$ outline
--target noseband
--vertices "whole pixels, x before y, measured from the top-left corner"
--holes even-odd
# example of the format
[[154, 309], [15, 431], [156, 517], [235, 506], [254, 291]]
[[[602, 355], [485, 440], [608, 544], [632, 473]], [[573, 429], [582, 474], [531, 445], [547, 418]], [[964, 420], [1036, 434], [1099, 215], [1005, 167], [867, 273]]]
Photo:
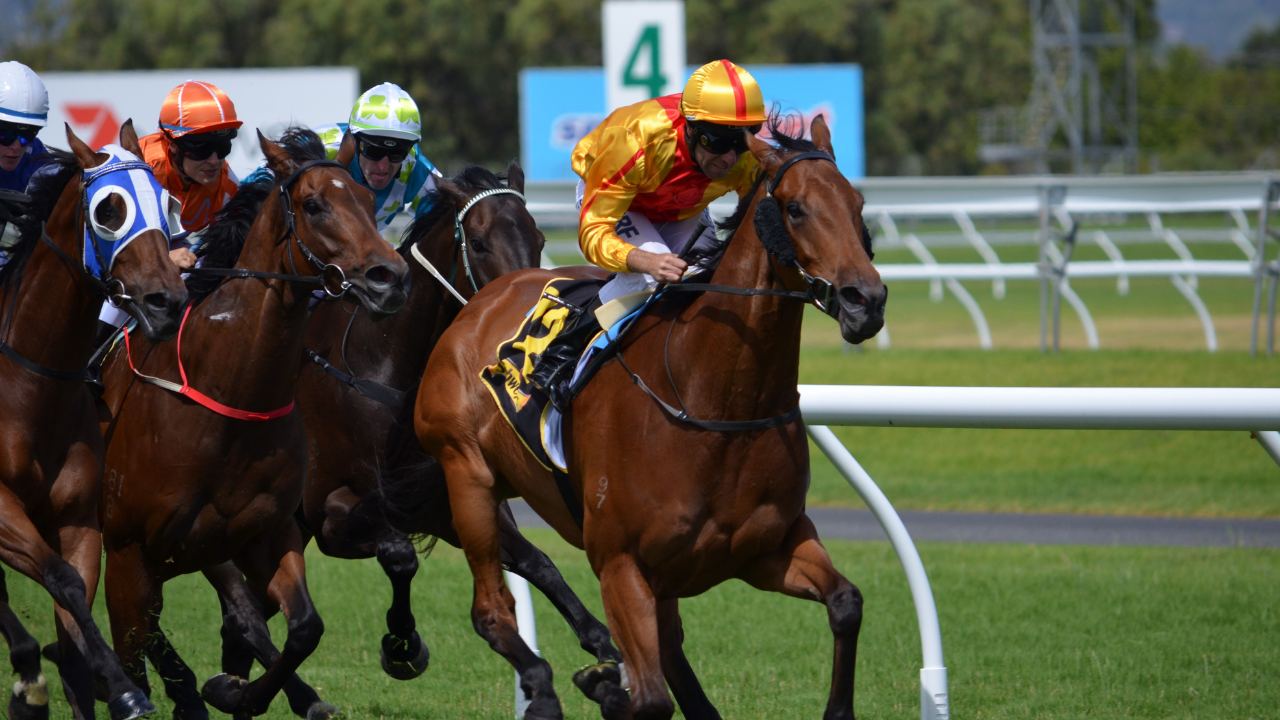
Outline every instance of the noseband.
[[520, 192], [511, 188], [496, 188], [483, 191], [475, 195], [461, 208], [455, 212], [454, 242], [455, 246], [450, 276], [447, 281], [421, 252], [416, 243], [410, 248], [411, 255], [422, 265], [464, 306], [467, 302], [454, 286], [458, 265], [458, 257], [461, 256], [465, 274], [473, 289], [473, 293], [478, 293], [479, 287], [471, 268], [463, 223], [466, 215], [472, 207], [485, 198], [505, 194], [518, 196], [522, 203], [526, 202], [525, 196]]

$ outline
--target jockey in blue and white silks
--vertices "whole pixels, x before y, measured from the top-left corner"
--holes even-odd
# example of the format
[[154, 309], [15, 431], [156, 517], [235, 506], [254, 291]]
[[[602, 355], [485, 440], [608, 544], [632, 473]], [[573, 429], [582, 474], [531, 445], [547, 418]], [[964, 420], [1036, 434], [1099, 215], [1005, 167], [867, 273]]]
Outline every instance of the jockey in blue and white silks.
[[392, 83], [383, 83], [364, 92], [353, 107], [349, 122], [321, 126], [313, 129], [326, 147], [328, 159], [335, 159], [346, 133], [352, 134], [356, 143], [356, 156], [347, 168], [354, 179], [375, 192], [375, 219], [380, 229], [387, 227], [395, 216], [406, 209], [416, 218], [426, 213], [432, 204], [429, 194], [435, 189], [435, 178], [442, 176], [419, 149], [420, 131], [420, 116], [416, 104], [406, 92]]

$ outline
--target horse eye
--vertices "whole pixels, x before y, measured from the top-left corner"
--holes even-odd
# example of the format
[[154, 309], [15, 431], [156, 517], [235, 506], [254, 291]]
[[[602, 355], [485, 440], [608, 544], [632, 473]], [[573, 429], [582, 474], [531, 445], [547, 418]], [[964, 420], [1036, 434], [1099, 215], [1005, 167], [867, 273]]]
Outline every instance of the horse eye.
[[473, 249], [478, 252], [488, 252], [485, 244], [480, 237], [473, 236], [471, 239], [471, 244]]
[[303, 202], [303, 208], [307, 214], [313, 216], [319, 214], [322, 210], [321, 205], [313, 198], [309, 198]]
[[803, 212], [795, 201], [789, 201], [786, 206], [788, 216], [793, 219], [798, 219], [804, 216]]

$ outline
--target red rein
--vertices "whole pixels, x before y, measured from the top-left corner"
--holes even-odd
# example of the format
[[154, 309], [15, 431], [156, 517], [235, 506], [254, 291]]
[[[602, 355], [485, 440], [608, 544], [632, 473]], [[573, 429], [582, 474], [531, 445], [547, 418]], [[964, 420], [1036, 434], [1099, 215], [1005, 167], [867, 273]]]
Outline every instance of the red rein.
[[175, 393], [186, 396], [197, 403], [218, 414], [235, 419], [249, 421], [266, 421], [282, 417], [288, 414], [294, 409], [295, 401], [291, 401], [287, 406], [268, 412], [253, 412], [241, 410], [224, 405], [212, 399], [190, 386], [181, 359], [181, 341], [182, 333], [192, 306], [188, 306], [184, 314], [177, 338], [177, 350], [178, 366], [182, 381], [181, 385], [139, 372], [132, 361], [128, 331], [124, 334], [126, 354], [131, 369], [139, 379]]

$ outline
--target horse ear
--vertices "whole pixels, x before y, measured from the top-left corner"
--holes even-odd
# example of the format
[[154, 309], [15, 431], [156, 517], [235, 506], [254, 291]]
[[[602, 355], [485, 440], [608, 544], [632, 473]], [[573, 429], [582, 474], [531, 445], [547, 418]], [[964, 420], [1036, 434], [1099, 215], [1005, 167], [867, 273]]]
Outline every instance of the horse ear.
[[811, 124], [810, 135], [813, 142], [819, 149], [828, 154], [833, 158], [835, 157], [831, 142], [831, 134], [822, 114], [817, 114]]
[[81, 169], [87, 169], [99, 166], [110, 159], [110, 155], [102, 152], [96, 153], [85, 143], [76, 136], [69, 124], [65, 124], [68, 143]]
[[289, 153], [282, 147], [268, 139], [259, 129], [257, 132], [260, 146], [269, 167], [278, 179], [288, 178], [296, 169], [297, 165]]
[[349, 166], [355, 156], [355, 143], [354, 136], [349, 132], [345, 133], [337, 154], [334, 160], [345, 168]]
[[123, 148], [141, 159], [143, 155], [136, 132], [133, 126], [131, 118], [125, 121], [121, 127], [119, 135], [120, 144]]
[[513, 159], [509, 164], [507, 169], [508, 187], [522, 193], [524, 192], [525, 177], [522, 169], [518, 162]]
[[452, 181], [438, 176], [435, 180], [436, 190], [456, 207], [461, 208], [470, 200], [470, 196], [458, 185]]
[[752, 133], [744, 130], [748, 148], [760, 164], [769, 175], [773, 175], [784, 160], [778, 150], [768, 143], [758, 138]]

